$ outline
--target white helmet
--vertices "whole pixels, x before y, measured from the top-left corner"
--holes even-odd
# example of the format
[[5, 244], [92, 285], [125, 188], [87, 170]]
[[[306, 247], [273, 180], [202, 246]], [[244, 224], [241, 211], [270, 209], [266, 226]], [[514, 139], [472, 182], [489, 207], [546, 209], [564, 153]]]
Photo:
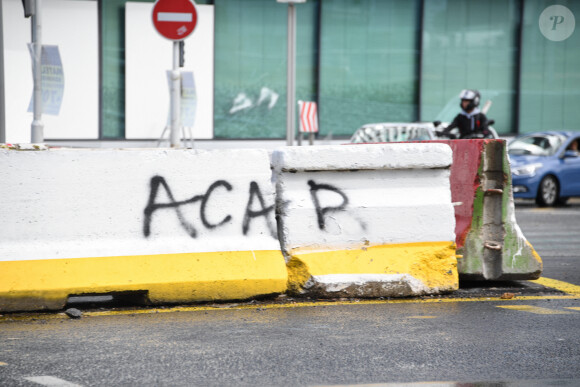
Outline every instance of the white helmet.
[[[479, 91], [475, 90], [466, 89], [461, 91], [459, 96], [462, 101], [465, 100], [469, 100], [470, 104], [467, 106], [467, 110], [470, 110], [478, 106], [480, 102], [480, 95]], [[460, 106], [462, 107], [460, 102]]]

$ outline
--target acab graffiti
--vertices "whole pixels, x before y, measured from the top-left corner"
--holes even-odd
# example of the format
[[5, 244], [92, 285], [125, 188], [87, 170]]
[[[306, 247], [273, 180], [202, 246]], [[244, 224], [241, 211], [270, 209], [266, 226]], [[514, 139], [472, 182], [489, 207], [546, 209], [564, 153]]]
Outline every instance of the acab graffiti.
[[[144, 212], [143, 235], [148, 238], [151, 234], [154, 214], [160, 211], [167, 210], [173, 211], [181, 226], [191, 238], [198, 238], [198, 226], [194, 225], [184, 214], [183, 207], [199, 203], [199, 218], [202, 226], [209, 230], [216, 229], [235, 220], [230, 213], [220, 220], [212, 223], [208, 219], [207, 213], [212, 195], [220, 189], [235, 194], [233, 186], [227, 180], [217, 180], [211, 184], [203, 194], [196, 195], [184, 200], [177, 200], [165, 178], [161, 176], [153, 176], [150, 181], [149, 197]], [[347, 211], [349, 202], [348, 196], [340, 189], [330, 184], [318, 183], [312, 180], [307, 181], [314, 210], [314, 214], [319, 230], [326, 231], [326, 218], [334, 213]], [[253, 221], [258, 218], [263, 218], [272, 237], [277, 240], [276, 229], [272, 221], [271, 213], [275, 210], [275, 204], [267, 204], [259, 186], [255, 181], [251, 181], [248, 190], [248, 199], [241, 224], [241, 230], [244, 237], [249, 232]], [[339, 205], [326, 206], [321, 202], [320, 191], [328, 191], [339, 197], [341, 201]], [[160, 190], [164, 190], [169, 201], [159, 202]], [[279, 205], [284, 207], [291, 202], [287, 202]], [[282, 217], [277, 217], [280, 223]]]
[[[194, 196], [185, 200], [176, 200], [170, 187], [164, 177], [160, 176], [153, 176], [150, 181], [149, 199], [144, 211], [143, 235], [148, 238], [151, 234], [153, 217], [156, 212], [163, 210], [173, 210], [182, 228], [193, 238], [198, 237], [198, 230], [195, 225], [186, 218], [182, 209], [185, 205], [192, 205], [198, 202], [200, 203], [199, 212], [202, 226], [209, 230], [218, 228], [232, 221], [232, 215], [227, 215], [218, 222], [210, 223], [207, 216], [210, 199], [213, 193], [218, 189], [229, 191], [233, 191], [233, 187], [227, 180], [217, 180], [208, 187], [204, 194]], [[263, 217], [272, 237], [276, 238], [275, 228], [271, 221], [270, 214], [274, 209], [274, 204], [267, 205], [258, 184], [252, 180], [249, 185], [248, 201], [244, 212], [244, 216], [242, 222], [242, 234], [247, 235], [250, 229], [251, 223], [256, 218]], [[168, 198], [168, 202], [159, 202], [158, 199], [160, 189], [164, 190]]]

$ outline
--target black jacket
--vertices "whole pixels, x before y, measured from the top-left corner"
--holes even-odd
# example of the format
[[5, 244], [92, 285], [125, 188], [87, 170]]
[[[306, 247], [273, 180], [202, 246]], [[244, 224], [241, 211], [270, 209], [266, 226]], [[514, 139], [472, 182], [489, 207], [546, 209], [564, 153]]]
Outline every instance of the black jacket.
[[460, 138], [468, 138], [475, 134], [482, 134], [486, 136], [490, 134], [487, 117], [482, 113], [477, 110], [474, 113], [470, 114], [463, 112], [457, 115], [452, 122], [443, 132], [443, 134], [448, 135], [451, 130], [455, 128], [458, 128], [460, 132]]

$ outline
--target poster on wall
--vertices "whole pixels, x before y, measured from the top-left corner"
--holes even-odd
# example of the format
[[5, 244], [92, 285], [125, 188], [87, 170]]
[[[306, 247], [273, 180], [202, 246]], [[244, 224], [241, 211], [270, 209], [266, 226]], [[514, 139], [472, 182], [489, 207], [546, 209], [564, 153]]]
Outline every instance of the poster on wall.
[[[43, 45], [41, 49], [41, 79], [42, 101], [42, 113], [59, 116], [61, 106], [64, 93], [64, 73], [59, 50], [57, 45]], [[29, 43], [28, 48], [34, 68], [35, 62], [33, 45]], [[34, 112], [34, 91], [29, 103], [28, 112]]]
[[[189, 71], [181, 72], [181, 87], [180, 110], [181, 113], [180, 118], [182, 127], [193, 128], [195, 122], [197, 103], [197, 98], [194, 79], [193, 72]], [[171, 93], [171, 73], [173, 72], [168, 70], [166, 73], [167, 77], [168, 89]], [[168, 110], [166, 126], [170, 128], [171, 116], [171, 106], [169, 106]]]
[[194, 127], [195, 119], [196, 116], [197, 100], [194, 77], [193, 72], [188, 71], [186, 72], [182, 72], [181, 77], [181, 115], [182, 125], [186, 127]]

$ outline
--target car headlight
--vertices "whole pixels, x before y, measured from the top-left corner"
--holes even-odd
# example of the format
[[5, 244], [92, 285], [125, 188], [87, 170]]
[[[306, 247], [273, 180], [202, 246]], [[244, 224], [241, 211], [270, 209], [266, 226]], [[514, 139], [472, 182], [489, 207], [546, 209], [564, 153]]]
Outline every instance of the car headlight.
[[539, 163], [534, 163], [536, 164], [531, 164], [513, 168], [511, 173], [515, 176], [534, 176], [537, 170], [543, 166], [543, 164]]

